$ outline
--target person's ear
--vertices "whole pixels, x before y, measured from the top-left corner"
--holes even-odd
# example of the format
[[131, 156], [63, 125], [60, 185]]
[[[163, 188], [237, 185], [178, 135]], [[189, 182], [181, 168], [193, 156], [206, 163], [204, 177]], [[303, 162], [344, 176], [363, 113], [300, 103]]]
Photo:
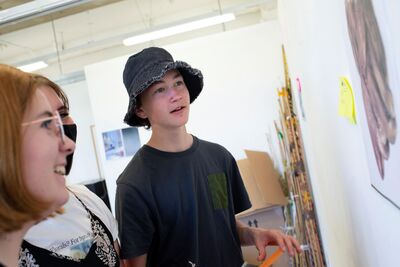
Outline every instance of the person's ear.
[[139, 118], [146, 119], [147, 117], [146, 113], [142, 108], [138, 107], [139, 108], [135, 108], [135, 113]]

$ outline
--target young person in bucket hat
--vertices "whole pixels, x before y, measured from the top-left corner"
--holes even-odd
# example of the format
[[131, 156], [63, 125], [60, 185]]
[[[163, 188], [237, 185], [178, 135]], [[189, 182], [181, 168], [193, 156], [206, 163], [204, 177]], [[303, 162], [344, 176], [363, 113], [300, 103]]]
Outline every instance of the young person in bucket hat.
[[265, 259], [265, 246], [270, 245], [278, 245], [292, 255], [300, 249], [298, 242], [276, 230], [267, 230], [247, 227], [235, 219], [235, 214], [248, 209], [251, 205], [234, 158], [224, 147], [200, 139], [188, 133], [185, 126], [188, 120], [190, 105], [199, 95], [203, 87], [203, 77], [200, 71], [181, 61], [175, 61], [167, 51], [161, 48], [149, 47], [130, 57], [126, 63], [123, 75], [123, 80], [129, 95], [129, 104], [125, 122], [131, 126], [142, 126], [153, 129], [150, 140], [140, 148], [117, 180], [116, 207], [116, 215], [119, 226], [121, 247], [121, 258], [126, 259], [127, 266], [233, 266], [237, 267], [243, 264], [241, 245], [255, 245], [259, 251], [259, 260]]

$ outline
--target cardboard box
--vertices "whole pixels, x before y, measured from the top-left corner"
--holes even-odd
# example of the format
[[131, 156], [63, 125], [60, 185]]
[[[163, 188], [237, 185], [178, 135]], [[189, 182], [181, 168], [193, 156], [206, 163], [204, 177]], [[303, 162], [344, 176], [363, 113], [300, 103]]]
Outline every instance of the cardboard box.
[[[275, 168], [273, 162], [267, 153], [258, 151], [245, 150], [247, 158], [237, 161], [239, 169], [252, 204], [252, 208], [241, 213], [237, 214], [237, 218], [243, 223], [252, 227], [269, 228], [278, 229], [284, 226], [284, 217], [280, 206], [287, 205], [287, 199], [284, 195], [279, 182], [279, 173]], [[257, 266], [261, 263], [257, 261], [258, 250], [253, 246], [242, 247], [243, 258], [246, 262]], [[289, 266], [289, 259], [286, 253], [280, 257], [280, 258], [273, 266], [280, 267]], [[267, 255], [271, 255], [276, 248], [269, 246], [267, 249]]]
[[275, 168], [273, 162], [267, 153], [259, 151], [245, 150], [247, 158], [237, 161], [240, 172], [252, 203], [252, 208], [241, 213], [241, 214], [250, 212], [272, 206], [281, 206], [287, 204], [287, 199], [284, 195], [279, 182], [279, 173]]

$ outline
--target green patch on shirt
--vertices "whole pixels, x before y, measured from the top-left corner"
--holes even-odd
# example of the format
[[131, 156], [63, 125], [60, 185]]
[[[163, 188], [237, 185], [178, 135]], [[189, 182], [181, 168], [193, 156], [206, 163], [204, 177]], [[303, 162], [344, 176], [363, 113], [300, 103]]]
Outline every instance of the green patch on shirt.
[[218, 174], [214, 174], [208, 175], [208, 182], [210, 190], [212, 195], [213, 203], [215, 209], [223, 209], [228, 207], [227, 185], [226, 177], [224, 173], [216, 173]]

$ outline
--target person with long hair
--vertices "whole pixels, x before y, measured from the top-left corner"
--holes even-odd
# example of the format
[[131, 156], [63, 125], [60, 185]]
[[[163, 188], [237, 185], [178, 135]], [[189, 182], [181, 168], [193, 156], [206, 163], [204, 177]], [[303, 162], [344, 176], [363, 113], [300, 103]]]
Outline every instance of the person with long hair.
[[18, 265], [18, 257], [23, 238], [28, 229], [38, 222], [53, 214], [67, 202], [69, 196], [65, 182], [66, 157], [74, 151], [74, 144], [64, 133], [61, 120], [57, 110], [52, 109], [43, 91], [36, 86], [33, 77], [29, 74], [10, 66], [0, 64], [0, 266], [14, 267]]

